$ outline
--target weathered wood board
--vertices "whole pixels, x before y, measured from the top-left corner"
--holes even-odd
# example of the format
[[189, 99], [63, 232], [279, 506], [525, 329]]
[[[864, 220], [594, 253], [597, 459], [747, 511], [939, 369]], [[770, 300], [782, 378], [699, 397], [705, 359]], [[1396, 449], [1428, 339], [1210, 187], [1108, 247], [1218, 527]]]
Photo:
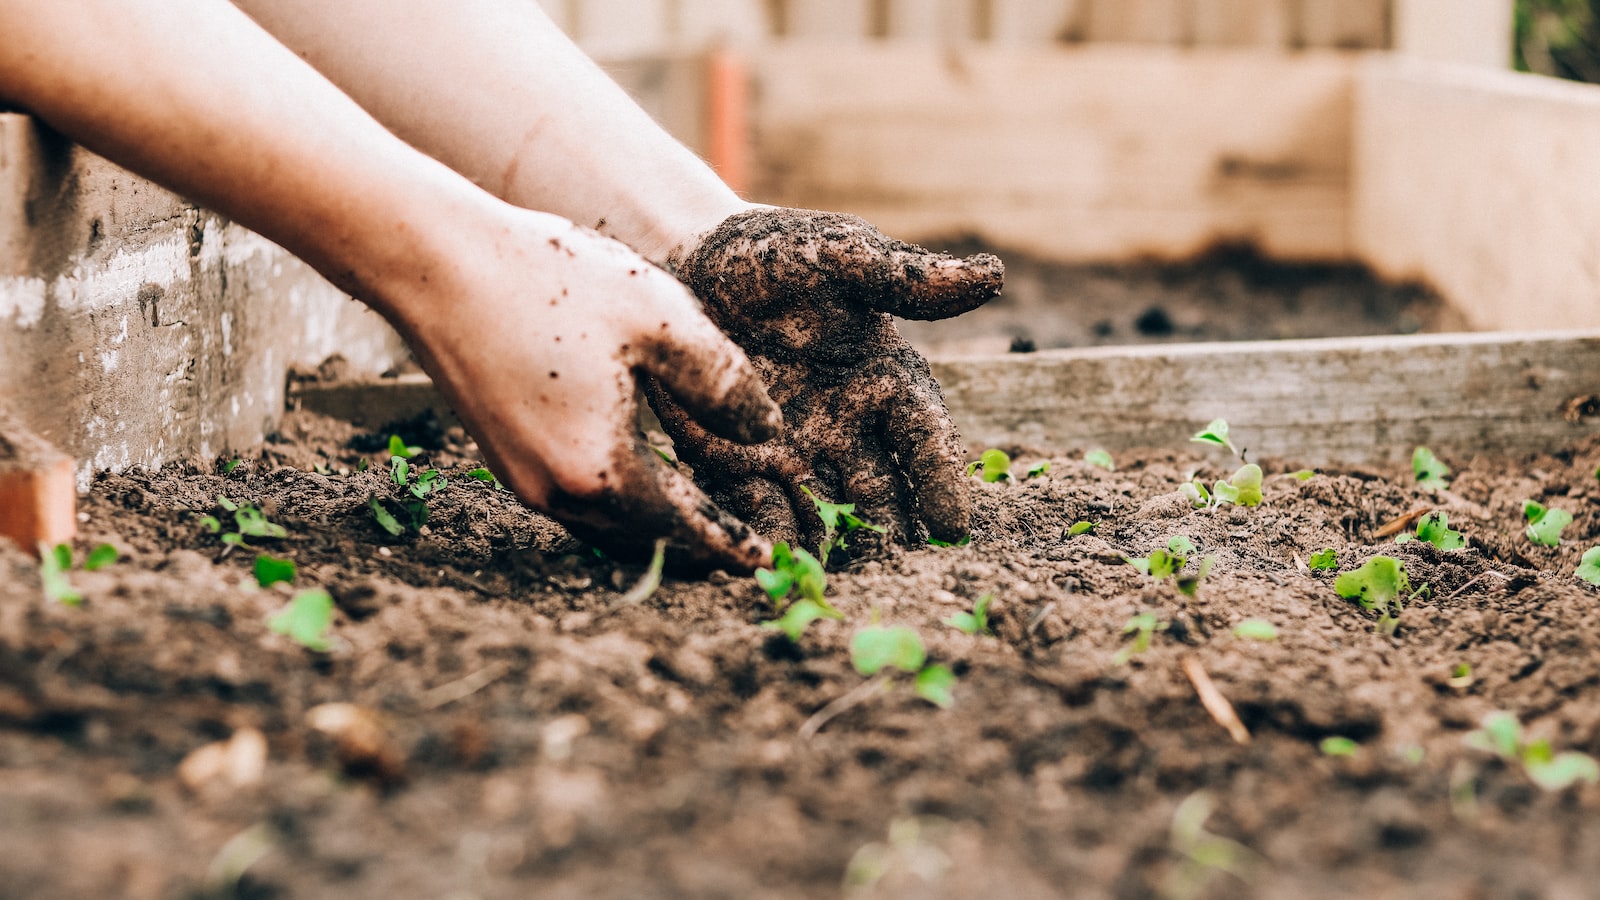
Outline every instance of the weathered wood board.
[[[1213, 418], [1227, 418], [1237, 442], [1255, 457], [1289, 457], [1309, 465], [1405, 460], [1419, 443], [1450, 455], [1549, 450], [1600, 431], [1600, 332], [1577, 334], [1466, 334], [1100, 348], [981, 358], [934, 360], [933, 368], [970, 450], [994, 446], [1060, 452], [1091, 448], [1178, 447]], [[291, 402], [373, 428], [431, 407], [449, 413], [425, 376], [380, 381], [306, 385], [293, 390]]]

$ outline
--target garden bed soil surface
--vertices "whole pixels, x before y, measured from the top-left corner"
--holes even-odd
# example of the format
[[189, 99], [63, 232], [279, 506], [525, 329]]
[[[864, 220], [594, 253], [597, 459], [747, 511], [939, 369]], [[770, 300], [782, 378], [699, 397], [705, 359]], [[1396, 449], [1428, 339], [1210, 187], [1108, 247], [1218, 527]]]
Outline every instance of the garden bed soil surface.
[[[234, 468], [101, 476], [84, 502], [78, 553], [107, 540], [123, 552], [114, 566], [70, 576], [86, 599], [76, 608], [46, 601], [35, 562], [7, 544], [0, 559], [0, 897], [1152, 897], [1579, 897], [1600, 883], [1600, 786], [1543, 791], [1521, 770], [1462, 743], [1488, 712], [1508, 709], [1556, 747], [1600, 755], [1600, 592], [1572, 576], [1580, 554], [1600, 539], [1599, 444], [1526, 460], [1443, 454], [1456, 471], [1449, 490], [1429, 495], [1407, 471], [1331, 469], [1300, 482], [1294, 460], [1271, 460], [1261, 507], [1194, 510], [1175, 492], [1191, 471], [1223, 478], [1233, 464], [1197, 445], [1123, 455], [1112, 472], [1060, 455], [1047, 476], [1011, 484], [970, 482], [978, 511], [971, 545], [851, 563], [830, 578], [833, 601], [849, 622], [816, 622], [797, 645], [759, 624], [772, 613], [750, 577], [672, 578], [638, 605], [618, 604], [642, 568], [597, 558], [491, 485], [463, 477], [478, 461], [458, 433], [432, 442], [423, 459], [450, 474], [424, 535], [393, 538], [375, 524], [366, 501], [389, 488], [381, 438], [297, 414], [278, 440]], [[292, 591], [254, 587], [251, 552], [230, 552], [198, 523], [221, 495], [259, 505], [289, 536], [259, 544], [299, 562], [298, 588], [325, 587], [337, 602], [330, 652], [306, 650], [266, 625]], [[818, 711], [861, 687], [847, 644], [872, 618], [912, 626], [959, 677], [952, 709], [937, 709], [900, 683], [838, 713], [807, 739], [797, 735]], [[1330, 546], [1346, 572], [1377, 552], [1394, 554], [1430, 592], [1407, 607], [1392, 638], [1305, 562]], [[1140, 574], [1122, 558], [1147, 554], [1181, 533], [1217, 564], [1192, 598]], [[1451, 552], [1374, 538], [1381, 525], [1419, 506], [1444, 509], [1472, 546]], [[1172, 833], [1176, 810], [1195, 796], [1215, 804], [1202, 829], [1245, 846], [1200, 842], [1250, 880], [1187, 861]], [[1560, 548], [1534, 547], [1521, 533], [1525, 497], [1574, 513]], [[1241, 745], [1203, 708], [1185, 668], [1207, 672], [1252, 736]], [[1119, 666], [1126, 622], [1144, 612], [1168, 624], [1147, 650]], [[941, 623], [991, 593], [993, 636], [968, 636]], [[1250, 642], [1232, 631], [1249, 617], [1276, 625], [1276, 642]], [[1326, 756], [1318, 747], [1330, 735], [1355, 740], [1353, 756]], [[1098, 522], [1093, 534], [1068, 535], [1075, 521]]]

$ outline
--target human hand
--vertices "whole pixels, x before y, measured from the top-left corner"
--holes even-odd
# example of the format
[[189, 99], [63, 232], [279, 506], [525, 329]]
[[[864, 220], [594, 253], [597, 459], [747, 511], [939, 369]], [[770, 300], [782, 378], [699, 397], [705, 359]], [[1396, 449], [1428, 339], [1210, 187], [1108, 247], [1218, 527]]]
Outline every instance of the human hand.
[[887, 528], [889, 540], [917, 540], [920, 522], [933, 537], [954, 542], [970, 528], [971, 503], [963, 471], [965, 451], [925, 360], [899, 334], [891, 318], [942, 319], [970, 311], [998, 294], [1004, 277], [1001, 261], [988, 253], [960, 260], [890, 239], [861, 219], [844, 214], [762, 207], [732, 215], [675, 263], [678, 274], [703, 302], [711, 319], [746, 350], [784, 414], [783, 439], [756, 446], [741, 446], [703, 429], [660, 385], [646, 386], [653, 406], [679, 452], [714, 498], [769, 538], [817, 544], [823, 528], [801, 486], [830, 501], [856, 503], [858, 517]]
[[688, 478], [668, 466], [647, 447], [637, 429], [636, 378], [645, 373], [688, 412], [683, 415], [734, 446], [775, 437], [782, 425], [779, 414], [747, 357], [702, 314], [686, 287], [621, 244], [556, 217], [505, 208], [508, 224], [457, 244], [454, 265], [440, 277], [407, 290], [408, 298], [384, 307], [508, 488], [579, 535], [608, 547], [648, 547], [653, 538], [666, 537], [698, 562], [744, 571], [769, 563], [771, 544], [712, 503]]

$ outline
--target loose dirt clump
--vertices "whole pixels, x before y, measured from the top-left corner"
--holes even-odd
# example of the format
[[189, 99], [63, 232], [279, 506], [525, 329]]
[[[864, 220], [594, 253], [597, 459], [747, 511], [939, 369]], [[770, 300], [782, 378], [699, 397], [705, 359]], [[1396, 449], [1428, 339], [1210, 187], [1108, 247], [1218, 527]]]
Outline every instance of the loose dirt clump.
[[[1585, 896], [1600, 875], [1600, 785], [1544, 791], [1522, 769], [1462, 742], [1490, 711], [1508, 710], [1555, 748], [1600, 755], [1600, 594], [1571, 574], [1583, 551], [1600, 540], [1599, 444], [1525, 460], [1443, 456], [1457, 471], [1449, 490], [1428, 495], [1403, 471], [1328, 470], [1301, 482], [1288, 462], [1268, 461], [1263, 505], [1194, 510], [1175, 491], [1191, 475], [1225, 478], [1234, 466], [1198, 450], [1120, 454], [1113, 472], [1058, 455], [1048, 475], [1015, 483], [968, 482], [975, 510], [972, 544], [854, 562], [830, 576], [830, 597], [848, 621], [816, 621], [797, 644], [759, 624], [773, 613], [752, 578], [674, 579], [639, 604], [619, 603], [643, 569], [598, 557], [488, 483], [465, 476], [478, 462], [458, 432], [444, 434], [412, 464], [442, 468], [450, 484], [431, 496], [426, 530], [393, 537], [373, 520], [368, 497], [392, 489], [386, 453], [351, 450], [356, 434], [334, 422], [295, 415], [280, 440], [236, 466], [101, 476], [86, 500], [78, 556], [103, 540], [123, 551], [115, 565], [69, 574], [82, 606], [47, 602], [35, 561], [7, 544], [0, 556], [0, 897], [726, 897]], [[860, 686], [848, 644], [872, 620], [911, 626], [958, 677], [952, 709], [936, 709], [901, 682], [841, 712], [807, 740], [796, 734], [817, 711]], [[1378, 552], [1401, 559], [1418, 588], [1391, 637], [1306, 562], [1329, 547], [1347, 572]], [[288, 536], [246, 540], [299, 563], [295, 586], [255, 587], [250, 549], [229, 550], [199, 523], [221, 496], [257, 507]], [[267, 624], [298, 589], [325, 588], [336, 603], [328, 652], [306, 650]], [[1128, 565], [1181, 534], [1217, 563], [1192, 598]], [[1456, 551], [1372, 539], [1374, 531], [1420, 504], [1444, 510], [1471, 545]], [[1522, 501], [1530, 497], [1574, 514], [1558, 548], [1537, 547], [1522, 536]], [[1186, 668], [1206, 673], [1251, 734], [1241, 745], [1203, 708]], [[988, 594], [992, 635], [966, 635], [941, 623]], [[1145, 612], [1161, 623], [1147, 650], [1118, 665], [1130, 619]], [[1278, 640], [1258, 643], [1233, 634], [1246, 618], [1272, 622]], [[1324, 754], [1329, 736], [1355, 741], [1353, 756]]]

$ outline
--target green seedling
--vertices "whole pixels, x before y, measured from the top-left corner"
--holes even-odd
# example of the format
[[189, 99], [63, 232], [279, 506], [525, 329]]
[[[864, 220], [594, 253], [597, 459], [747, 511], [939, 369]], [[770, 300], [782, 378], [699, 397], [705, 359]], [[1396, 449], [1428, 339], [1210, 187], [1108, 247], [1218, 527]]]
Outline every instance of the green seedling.
[[1277, 630], [1271, 622], [1260, 619], [1247, 619], [1239, 623], [1233, 630], [1234, 635], [1243, 639], [1262, 642], [1271, 642], [1277, 640], [1278, 634]]
[[1213, 498], [1210, 491], [1203, 482], [1196, 478], [1179, 486], [1179, 493], [1189, 500], [1192, 506], [1197, 509], [1202, 509], [1211, 507], [1213, 503]]
[[228, 461], [222, 466], [224, 477], [232, 474], [242, 462], [242, 460], [237, 458]]
[[1325, 756], [1334, 757], [1354, 757], [1359, 749], [1359, 744], [1350, 738], [1339, 736], [1330, 736], [1323, 739], [1318, 746]]
[[1098, 523], [1087, 521], [1078, 521], [1071, 525], [1068, 530], [1068, 536], [1073, 537], [1092, 532], [1098, 527]]
[[1003, 451], [998, 449], [989, 449], [984, 452], [978, 461], [969, 464], [966, 471], [969, 476], [978, 474], [985, 483], [993, 483], [1014, 478], [1010, 473], [1011, 457]]
[[1574, 573], [1581, 579], [1591, 584], [1600, 585], [1600, 545], [1584, 553]]
[[629, 590], [618, 598], [617, 605], [633, 605], [641, 603], [650, 598], [660, 588], [664, 571], [665, 559], [668, 541], [665, 537], [655, 540], [651, 559], [641, 579]]
[[1226, 448], [1236, 456], [1240, 455], [1238, 450], [1231, 441], [1229, 434], [1229, 426], [1225, 420], [1220, 418], [1214, 420], [1204, 429], [1193, 436], [1191, 442], [1203, 443]]
[[1191, 556], [1196, 552], [1196, 548], [1192, 541], [1186, 536], [1182, 535], [1178, 535], [1169, 539], [1168, 548], [1172, 553], [1186, 557]]
[[252, 504], [235, 502], [220, 494], [217, 498], [218, 505], [225, 511], [232, 513], [235, 526], [234, 531], [224, 531], [220, 520], [215, 516], [207, 515], [200, 519], [200, 526], [209, 532], [220, 534], [223, 543], [232, 546], [248, 546], [247, 538], [259, 538], [278, 539], [287, 537], [287, 531], [284, 527], [270, 522], [262, 511]]
[[954, 542], [946, 541], [930, 536], [928, 537], [927, 542], [931, 546], [943, 548], [962, 547], [968, 546], [971, 541], [971, 535], [969, 534]]
[[74, 606], [81, 604], [83, 597], [71, 584], [68, 574], [72, 566], [72, 548], [66, 544], [60, 544], [53, 547], [41, 546], [40, 576], [44, 593], [47, 599], [53, 602]]
[[1357, 570], [1340, 575], [1334, 582], [1334, 589], [1342, 598], [1354, 601], [1367, 611], [1386, 610], [1392, 605], [1400, 603], [1411, 595], [1411, 586], [1404, 566], [1396, 558], [1379, 555], [1371, 558]]
[[428, 498], [444, 489], [449, 481], [438, 469], [415, 470], [406, 457], [396, 455], [391, 457], [390, 480], [397, 487], [402, 488], [409, 497], [386, 500], [375, 495], [369, 497], [369, 504], [377, 524], [396, 538], [409, 530], [419, 530], [428, 522]]
[[1533, 500], [1525, 500], [1523, 513], [1529, 524], [1524, 532], [1531, 542], [1542, 546], [1554, 547], [1559, 545], [1562, 530], [1573, 522], [1573, 516], [1564, 510], [1547, 507]]
[[1142, 613], [1132, 617], [1124, 626], [1121, 634], [1134, 636], [1131, 642], [1118, 651], [1112, 661], [1114, 665], [1125, 665], [1135, 656], [1148, 651], [1152, 643], [1154, 632], [1165, 631], [1170, 627], [1170, 623], [1161, 621], [1152, 613]]
[[754, 578], [767, 594], [775, 609], [781, 612], [787, 607], [790, 594], [796, 591], [801, 599], [808, 600], [825, 610], [838, 614], [825, 599], [826, 575], [820, 560], [802, 548], [792, 548], [785, 541], [774, 545], [772, 569], [757, 569]]
[[984, 594], [975, 601], [972, 611], [968, 612], [959, 612], [944, 620], [944, 623], [966, 634], [975, 636], [991, 634], [988, 622], [988, 611], [993, 599], [993, 594]]
[[1443, 490], [1449, 486], [1446, 478], [1452, 470], [1441, 461], [1426, 447], [1418, 446], [1414, 451], [1412, 463], [1415, 478], [1419, 486], [1426, 490], [1433, 491]]
[[816, 620], [825, 618], [843, 621], [844, 616], [832, 607], [825, 607], [809, 599], [801, 599], [789, 605], [780, 618], [771, 621], [761, 622], [762, 628], [784, 632], [793, 643], [798, 643], [809, 625]]
[[1050, 461], [1042, 461], [1032, 465], [1025, 471], [1024, 480], [1032, 479], [1043, 475], [1051, 471], [1052, 465]]
[[649, 449], [665, 462], [669, 465], [675, 468], [679, 465], [677, 460], [663, 448], [655, 445], [650, 445]]
[[1313, 470], [1301, 470], [1291, 473], [1292, 477], [1302, 482], [1308, 481], [1315, 477], [1317, 473]]
[[284, 635], [314, 651], [325, 652], [332, 646], [326, 634], [332, 623], [334, 607], [333, 599], [325, 590], [313, 589], [298, 592], [286, 607], [271, 617], [267, 623], [271, 631]]
[[1510, 763], [1520, 763], [1531, 780], [1546, 791], [1558, 791], [1579, 782], [1592, 784], [1600, 783], [1600, 765], [1592, 756], [1574, 751], [1556, 753], [1546, 739], [1528, 741], [1516, 714], [1497, 710], [1486, 715], [1480, 728], [1466, 736], [1465, 743], [1471, 748], [1493, 754]]
[[858, 530], [867, 530], [886, 534], [885, 527], [866, 522], [854, 515], [855, 504], [836, 504], [821, 500], [807, 487], [801, 486], [800, 490], [812, 501], [825, 529], [824, 537], [819, 547], [820, 562], [826, 567], [831, 552], [836, 549], [847, 549], [847, 536]]
[[927, 663], [925, 647], [919, 634], [909, 627], [872, 625], [856, 633], [851, 642], [851, 663], [860, 674], [870, 677], [886, 669], [895, 669], [913, 675], [913, 690], [919, 697], [947, 709], [953, 701], [951, 690], [955, 682], [955, 675], [946, 666]]
[[1439, 511], [1423, 516], [1417, 523], [1414, 537], [1402, 534], [1395, 542], [1404, 543], [1412, 539], [1432, 544], [1440, 550], [1452, 550], [1465, 548], [1466, 543], [1462, 532], [1449, 529], [1447, 512]]
[[397, 434], [391, 434], [388, 444], [388, 450], [391, 458], [398, 457], [408, 460], [422, 453], [422, 448], [418, 446], [407, 445], [403, 439]]
[[497, 490], [502, 491], [507, 490], [497, 477], [488, 469], [484, 467], [479, 467], [466, 473], [466, 477], [479, 481], [490, 483]]
[[1252, 507], [1260, 505], [1263, 499], [1262, 488], [1264, 474], [1260, 466], [1253, 464], [1245, 464], [1227, 481], [1219, 481], [1212, 487], [1213, 502], [1219, 506], [1225, 502], [1234, 503], [1241, 506]]
[[1093, 449], [1086, 452], [1083, 460], [1090, 465], [1110, 471], [1115, 471], [1115, 466], [1113, 458], [1109, 452], [1103, 449]]
[[1327, 548], [1311, 554], [1309, 568], [1314, 571], [1325, 570], [1337, 570], [1338, 566], [1337, 553], [1333, 548]]
[[1138, 558], [1124, 557], [1125, 561], [1143, 573], [1158, 581], [1174, 576], [1176, 588], [1185, 595], [1194, 597], [1200, 584], [1208, 575], [1215, 562], [1213, 556], [1200, 560], [1196, 572], [1185, 575], [1183, 571], [1190, 557], [1197, 549], [1186, 536], [1178, 535], [1169, 540], [1167, 549], [1153, 551], [1148, 557]]
[[1447, 682], [1450, 687], [1458, 689], [1463, 689], [1471, 686], [1475, 682], [1472, 666], [1466, 663], [1459, 663], [1452, 667], [1450, 677]]
[[1256, 852], [1238, 842], [1209, 832], [1203, 826], [1214, 810], [1214, 799], [1208, 792], [1199, 791], [1186, 798], [1175, 812], [1169, 838], [1171, 851], [1181, 858], [1181, 863], [1168, 875], [1163, 893], [1172, 900], [1186, 900], [1203, 894], [1218, 874], [1228, 874], [1244, 882], [1251, 881], [1264, 860]]
[[86, 571], [96, 571], [116, 562], [120, 555], [116, 547], [108, 543], [103, 543], [92, 548], [86, 557], [82, 567]]
[[280, 559], [263, 553], [257, 556], [254, 565], [254, 573], [260, 587], [266, 588], [278, 582], [292, 583], [296, 576], [296, 563], [291, 559]]

